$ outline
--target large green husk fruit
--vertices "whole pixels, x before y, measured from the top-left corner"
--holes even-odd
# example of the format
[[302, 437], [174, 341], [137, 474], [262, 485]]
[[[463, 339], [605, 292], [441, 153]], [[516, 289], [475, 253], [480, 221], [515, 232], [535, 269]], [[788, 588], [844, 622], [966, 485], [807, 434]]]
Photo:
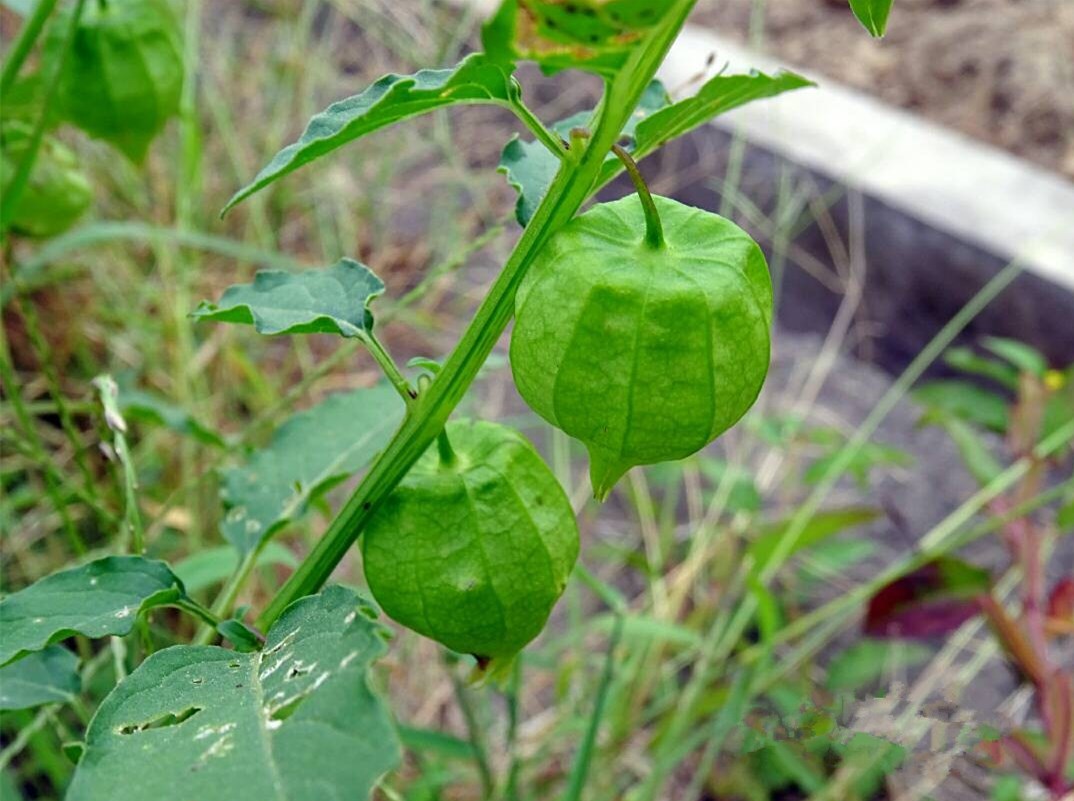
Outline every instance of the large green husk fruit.
[[434, 446], [419, 460], [366, 526], [361, 545], [367, 582], [378, 603], [392, 619], [459, 652], [472, 654], [482, 659], [510, 658], [538, 635], [565, 586], [579, 552], [577, 523], [563, 489], [531, 444], [519, 432], [491, 422], [449, 422], [446, 431], [455, 455], [447, 463]]
[[[179, 24], [167, 0], [92, 0], [87, 2], [63, 66], [56, 102], [59, 114], [91, 135], [109, 142], [138, 164], [144, 160], [149, 144], [179, 108], [184, 74]], [[68, 24], [68, 10], [55, 21], [49, 41], [50, 58], [58, 58]]]
[[[36, 237], [47, 237], [59, 234], [71, 227], [86, 210], [92, 201], [92, 188], [86, 176], [80, 171], [76, 155], [58, 141], [46, 136], [38, 151], [26, 185], [10, 218], [11, 228], [21, 234]], [[4, 126], [0, 139], [0, 187], [5, 193], [19, 166], [28, 151], [31, 138], [29, 129], [19, 123]]]
[[516, 320], [511, 342], [511, 365], [519, 393], [540, 416], [587, 445], [594, 495], [602, 499], [631, 466], [683, 458], [701, 449], [740, 419], [759, 395], [769, 364], [772, 288], [763, 252], [750, 236], [728, 219], [661, 197], [653, 198], [664, 229], [664, 243], [656, 248], [646, 239], [646, 221], [639, 197], [634, 194], [618, 201], [598, 205], [560, 229], [538, 255], [516, 294]]

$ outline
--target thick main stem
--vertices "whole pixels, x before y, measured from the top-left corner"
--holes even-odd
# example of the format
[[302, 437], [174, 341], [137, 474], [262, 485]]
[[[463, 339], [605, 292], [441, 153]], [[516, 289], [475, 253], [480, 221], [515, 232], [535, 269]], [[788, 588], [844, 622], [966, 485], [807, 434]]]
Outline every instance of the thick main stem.
[[646, 222], [646, 235], [645, 240], [650, 247], [657, 249], [664, 247], [664, 239], [661, 221], [652, 196], [641, 174], [637, 164], [627, 151], [618, 144], [614, 144], [611, 149], [623, 164], [636, 189], [643, 208]]
[[512, 317], [515, 293], [533, 260], [553, 232], [570, 220], [593, 191], [605, 158], [678, 33], [696, 0], [679, 0], [631, 55], [615, 80], [611, 81], [602, 100], [600, 118], [589, 146], [577, 162], [564, 161], [537, 210], [457, 346], [427, 391], [420, 394], [404, 423], [315, 547], [283, 586], [257, 621], [265, 632], [287, 606], [299, 598], [319, 590], [359, 536], [368, 519], [440, 432], [453, 409], [461, 400]]

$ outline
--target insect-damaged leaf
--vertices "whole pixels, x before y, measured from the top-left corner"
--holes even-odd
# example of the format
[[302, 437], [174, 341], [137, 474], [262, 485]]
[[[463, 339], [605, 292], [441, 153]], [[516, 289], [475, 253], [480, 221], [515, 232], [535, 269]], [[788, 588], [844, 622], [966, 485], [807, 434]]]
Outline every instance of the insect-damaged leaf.
[[874, 37], [883, 37], [893, 0], [849, 0], [850, 6], [855, 16], [866, 30]]
[[[652, 153], [665, 143], [696, 128], [717, 116], [751, 101], [771, 97], [787, 91], [814, 85], [809, 81], [791, 72], [781, 72], [773, 76], [757, 72], [741, 75], [717, 75], [705, 83], [696, 95], [673, 104], [658, 81], [650, 85], [623, 132], [626, 142], [625, 147], [639, 160]], [[499, 167], [519, 194], [516, 215], [521, 224], [526, 224], [539, 204], [558, 168], [559, 160], [541, 144], [515, 138], [505, 147]], [[610, 155], [604, 161], [596, 184], [598, 188], [610, 182], [624, 168], [617, 157]], [[587, 123], [590, 114], [579, 114], [553, 125], [553, 129], [565, 137], [571, 128]]]
[[367, 134], [413, 116], [451, 105], [480, 103], [506, 105], [520, 92], [512, 76], [513, 64], [493, 62], [482, 53], [469, 55], [451, 69], [425, 69], [408, 76], [392, 74], [385, 75], [360, 93], [334, 103], [311, 119], [300, 138], [277, 153], [249, 184], [238, 191], [223, 209], [224, 213], [241, 201], [287, 174]]
[[951, 557], [941, 557], [894, 581], [882, 588], [870, 599], [864, 625], [865, 633], [872, 636], [887, 637], [925, 638], [942, 636], [953, 631], [980, 612], [979, 598], [989, 592], [991, 581], [988, 571]]
[[482, 30], [482, 45], [491, 57], [505, 61], [520, 59], [536, 61], [547, 73], [570, 68], [583, 69], [605, 75], [614, 75], [647, 31], [659, 22], [668, 5], [665, 0], [505, 0]]
[[41, 651], [30, 654], [19, 660], [0, 669], [0, 711], [23, 709], [49, 703], [70, 702], [81, 691], [81, 679], [77, 669], [79, 659], [73, 652], [62, 646], [54, 645]]
[[285, 523], [301, 515], [311, 501], [340, 481], [366, 465], [387, 442], [402, 418], [405, 405], [390, 386], [383, 384], [371, 388], [333, 394], [316, 406], [293, 416], [280, 427], [267, 447], [252, 454], [244, 466], [223, 470], [221, 497], [228, 509], [221, 526], [224, 537], [243, 553], [251, 550]]
[[372, 330], [374, 317], [368, 307], [370, 302], [384, 291], [384, 283], [368, 267], [345, 257], [327, 269], [292, 273], [274, 270], [257, 272], [253, 284], [234, 285], [226, 289], [218, 305], [203, 301], [191, 316], [197, 319], [253, 325], [261, 334], [336, 333], [346, 337], [360, 337]]
[[136, 556], [109, 556], [81, 566], [49, 575], [26, 588], [0, 600], [0, 665], [76, 634], [92, 637], [128, 634], [140, 613], [153, 607], [171, 604], [183, 598], [185, 594], [182, 584], [165, 563]]
[[104, 699], [87, 731], [85, 749], [67, 796], [68, 801], [292, 801], [367, 798], [378, 777], [398, 763], [400, 751], [393, 727], [380, 700], [371, 691], [366, 680], [369, 665], [385, 651], [384, 629], [371, 618], [367, 605], [350, 590], [332, 586], [319, 595], [301, 599], [287, 609], [269, 632], [264, 650], [245, 654], [212, 646], [177, 646], [154, 653]]

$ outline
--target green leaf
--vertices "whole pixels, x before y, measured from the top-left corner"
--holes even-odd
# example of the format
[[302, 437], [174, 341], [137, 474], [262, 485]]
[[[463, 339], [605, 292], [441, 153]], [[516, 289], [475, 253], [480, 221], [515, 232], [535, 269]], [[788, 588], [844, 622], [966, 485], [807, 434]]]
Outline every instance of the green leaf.
[[[515, 211], [518, 222], [524, 226], [528, 223], [560, 167], [560, 159], [541, 143], [536, 141], [525, 141], [516, 136], [507, 143], [501, 156], [498, 168], [518, 194]], [[662, 83], [654, 79], [649, 85], [621, 132], [621, 136], [632, 142], [637, 125], [648, 116], [669, 104], [670, 99]], [[553, 124], [551, 129], [566, 141], [569, 137], [571, 129], [586, 126], [592, 116], [592, 111], [579, 113]], [[618, 158], [611, 156], [611, 160], [618, 164]]]
[[109, 556], [81, 566], [49, 575], [26, 588], [0, 600], [0, 665], [76, 634], [95, 638], [109, 635], [122, 636], [130, 632], [139, 614], [154, 607], [171, 604], [183, 598], [185, 594], [182, 584], [165, 563], [136, 556]]
[[223, 214], [246, 198], [293, 171], [363, 136], [405, 119], [451, 105], [484, 103], [507, 106], [519, 96], [518, 83], [512, 78], [513, 64], [494, 62], [482, 54], [471, 54], [451, 69], [424, 69], [410, 76], [385, 75], [359, 94], [334, 103], [311, 119], [300, 138], [277, 153], [249, 184], [238, 191], [222, 210]]
[[838, 654], [828, 666], [826, 685], [830, 691], [856, 691], [875, 684], [886, 676], [927, 661], [932, 656], [933, 648], [917, 643], [885, 640], [864, 639], [853, 644]]
[[850, 6], [855, 16], [866, 30], [874, 37], [878, 38], [883, 36], [886, 28], [888, 18], [893, 0], [849, 0]]
[[[821, 542], [830, 536], [850, 528], [870, 522], [879, 516], [878, 510], [866, 507], [851, 507], [843, 509], [836, 509], [821, 511], [814, 515], [803, 529], [791, 552], [792, 554]], [[766, 525], [760, 534], [749, 546], [747, 552], [753, 557], [755, 565], [759, 567], [766, 564], [787, 530], [793, 526], [793, 518]]]
[[988, 337], [983, 342], [984, 346], [993, 353], [1006, 361], [1022, 372], [1031, 374], [1042, 378], [1049, 368], [1046, 358], [1036, 349], [1024, 343], [1010, 339], [995, 337]]
[[[237, 569], [240, 556], [231, 545], [222, 545], [217, 547], [200, 550], [174, 565], [174, 572], [182, 582], [189, 594], [197, 593], [225, 580]], [[268, 542], [258, 556], [257, 565], [281, 565], [292, 568], [297, 567], [297, 561], [292, 553], [280, 543]]]
[[154, 393], [131, 387], [121, 386], [119, 390], [118, 409], [123, 412], [126, 419], [144, 422], [165, 427], [174, 432], [188, 436], [202, 443], [216, 447], [224, 447], [226, 443], [219, 434], [199, 422], [187, 411]]
[[241, 653], [214, 646], [177, 646], [153, 653], [103, 700], [86, 733], [86, 751], [79, 763], [66, 798], [70, 801], [304, 801], [308, 799], [367, 799], [379, 777], [399, 763], [400, 748], [386, 709], [367, 684], [368, 666], [385, 652], [384, 629], [369, 617], [369, 607], [352, 591], [332, 586], [319, 595], [302, 599], [289, 606], [271, 630], [263, 652]]
[[[671, 105], [664, 87], [657, 80], [650, 84], [620, 135], [627, 139], [625, 147], [639, 160], [652, 153], [669, 140], [688, 132], [719, 115], [753, 100], [775, 96], [784, 92], [814, 85], [795, 73], [781, 72], [774, 76], [752, 72], [744, 75], [715, 76], [704, 84], [696, 95]], [[516, 137], [506, 144], [498, 167], [519, 194], [515, 215], [522, 225], [527, 225], [559, 168], [559, 159], [539, 142], [526, 142]], [[567, 137], [571, 128], [586, 125], [593, 112], [582, 112], [554, 124], [552, 128], [563, 137]], [[617, 156], [609, 155], [603, 162], [597, 186], [603, 186], [612, 180], [623, 168]]]
[[0, 710], [15, 710], [28, 708], [48, 703], [64, 703], [72, 701], [81, 690], [81, 678], [78, 672], [78, 656], [62, 646], [54, 645], [29, 655], [0, 669]]
[[958, 449], [967, 469], [981, 487], [986, 486], [999, 476], [1003, 469], [998, 460], [992, 455], [986, 443], [975, 429], [960, 419], [940, 414], [935, 420], [947, 433]]
[[947, 351], [944, 358], [946, 363], [952, 367], [963, 372], [988, 378], [1011, 390], [1018, 390], [1018, 372], [1007, 365], [992, 359], [981, 357], [968, 348], [958, 347]]
[[715, 491], [725, 482], [730, 483], [725, 506], [729, 512], [756, 512], [761, 508], [762, 500], [760, 493], [750, 473], [743, 468], [732, 466], [720, 459], [702, 457], [700, 464], [701, 471], [708, 477]]
[[384, 292], [384, 284], [368, 267], [352, 259], [344, 258], [325, 270], [310, 270], [294, 273], [273, 270], [257, 272], [253, 284], [234, 285], [226, 289], [218, 305], [203, 301], [191, 316], [197, 319], [253, 325], [261, 334], [335, 333], [345, 337], [363, 337], [373, 329], [373, 319], [368, 303]]
[[939, 422], [942, 417], [952, 417], [987, 428], [998, 433], [1005, 433], [1009, 422], [1009, 403], [1004, 397], [966, 381], [954, 380], [939, 380], [926, 383], [912, 392], [912, 396], [915, 401], [927, 407], [929, 411], [921, 420], [922, 424]]
[[[849, 473], [861, 489], [867, 489], [870, 476], [873, 469], [886, 466], [908, 466], [914, 461], [911, 455], [895, 447], [873, 442], [866, 442], [858, 449], [844, 469], [844, 473]], [[838, 445], [835, 451], [814, 461], [805, 472], [803, 477], [807, 484], [815, 484], [825, 476], [832, 464], [842, 457]]]
[[[814, 86], [813, 82], [792, 72], [782, 71], [773, 76], [752, 70], [749, 74], [729, 75], [718, 75], [708, 80], [695, 95], [661, 109], [639, 121], [634, 132], [633, 154], [637, 161], [653, 152], [666, 143], [710, 121], [715, 117], [753, 101], [773, 97], [788, 91]], [[605, 160], [599, 182], [603, 185], [623, 168], [618, 159], [612, 156]]]
[[220, 622], [216, 627], [217, 632], [232, 643], [237, 651], [248, 653], [259, 650], [261, 643], [254, 631], [239, 619], [231, 618]]
[[482, 45], [491, 58], [506, 62], [521, 59], [536, 61], [547, 73], [570, 68], [591, 71], [611, 77], [621, 68], [627, 57], [648, 30], [659, 22], [668, 5], [664, 0], [577, 0], [567, 3], [556, 3], [545, 0], [505, 0], [482, 29]]
[[244, 466], [222, 471], [222, 498], [228, 510], [221, 525], [223, 536], [242, 553], [251, 550], [285, 524], [301, 515], [310, 504], [332, 486], [365, 466], [386, 443], [402, 419], [405, 405], [390, 386], [382, 383], [372, 388], [331, 395], [318, 405], [293, 416], [280, 427], [267, 447], [254, 453]]

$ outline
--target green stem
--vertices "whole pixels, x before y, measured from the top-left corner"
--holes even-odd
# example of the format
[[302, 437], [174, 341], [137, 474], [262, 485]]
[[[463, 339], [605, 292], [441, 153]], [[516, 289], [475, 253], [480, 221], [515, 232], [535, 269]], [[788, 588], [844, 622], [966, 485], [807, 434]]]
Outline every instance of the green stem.
[[13, 84], [25, 60], [28, 56], [56, 5], [58, 0], [38, 0], [34, 7], [32, 15], [25, 21], [0, 73], [0, 94], [6, 94]]
[[437, 437], [437, 442], [441, 466], [444, 467], [449, 467], [455, 464], [458, 459], [444, 428]]
[[563, 163], [538, 208], [452, 354], [426, 392], [421, 394], [400, 428], [321, 539], [272, 600], [259, 619], [258, 628], [266, 631], [286, 607], [297, 599], [319, 590], [360, 534], [366, 522], [440, 432], [453, 409], [460, 402], [512, 317], [516, 290], [536, 256], [554, 232], [571, 219], [592, 192], [606, 156], [677, 35], [696, 0], [678, 0], [628, 58], [618, 77], [609, 84], [601, 104], [602, 111], [590, 144], [576, 163]]
[[[221, 619], [229, 616], [241, 591], [253, 570], [262, 550], [269, 540], [265, 539], [256, 547], [245, 554], [224, 588], [213, 603], [211, 613]], [[203, 645], [207, 644], [215, 637], [217, 627], [213, 624], [201, 626], [194, 639], [194, 644]]]
[[625, 149], [618, 144], [614, 144], [611, 149], [623, 164], [636, 189], [644, 211], [646, 222], [646, 242], [651, 248], [658, 249], [664, 247], [663, 229], [655, 203], [635, 161]]
[[10, 183], [3, 190], [2, 204], [0, 204], [0, 231], [4, 231], [16, 211], [32, 171], [46, 129], [53, 98], [56, 92], [66, 59], [83, 11], [85, 0], [77, 0], [77, 4], [65, 34], [62, 50], [53, 68], [45, 92], [41, 108], [28, 146], [22, 156]]
[[482, 787], [482, 799], [491, 799], [494, 793], [494, 781], [484, 742], [481, 733], [482, 729], [478, 721], [466, 688], [456, 672], [454, 665], [448, 664], [448, 668], [456, 700], [465, 722], [469, 740]]
[[207, 625], [214, 629], [221, 622], [221, 618], [208, 609], [192, 599], [187, 598], [176, 602], [175, 606], [179, 609], [197, 618]]
[[508, 103], [508, 107], [514, 112], [516, 116], [534, 135], [540, 141], [554, 154], [562, 160], [567, 154], [563, 144], [559, 137], [547, 128], [524, 103], [520, 97], [515, 97]]
[[386, 377], [402, 398], [409, 408], [413, 405], [417, 397], [417, 393], [400, 371], [394, 361], [380, 342], [371, 331], [362, 335], [361, 339], [375, 360], [381, 368]]

